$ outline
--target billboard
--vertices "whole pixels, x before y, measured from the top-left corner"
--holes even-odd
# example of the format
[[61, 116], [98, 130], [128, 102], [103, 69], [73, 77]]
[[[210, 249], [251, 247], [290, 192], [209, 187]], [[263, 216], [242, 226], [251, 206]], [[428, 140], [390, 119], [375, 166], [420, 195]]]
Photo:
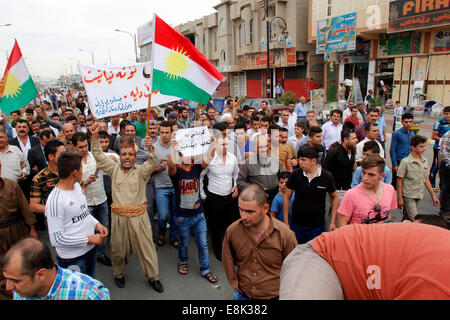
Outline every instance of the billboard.
[[417, 0], [413, 1], [409, 0], [396, 0], [390, 2], [389, 9], [389, 18], [388, 33], [391, 33], [419, 29], [446, 25], [450, 25], [450, 1], [434, 0]]
[[[296, 47], [292, 47], [280, 50], [271, 50], [270, 55], [270, 68], [281, 67], [287, 67], [296, 66], [297, 64]], [[260, 52], [262, 53], [250, 54], [241, 56], [241, 69], [245, 70], [258, 69], [263, 69], [267, 68], [267, 52]]]
[[316, 54], [322, 54], [334, 52], [351, 51], [356, 49], [356, 25], [357, 13], [352, 13], [344, 15], [330, 18], [317, 22], [317, 29]]
[[137, 34], [138, 46], [140, 47], [144, 45], [153, 41], [153, 20], [151, 20], [137, 29]]

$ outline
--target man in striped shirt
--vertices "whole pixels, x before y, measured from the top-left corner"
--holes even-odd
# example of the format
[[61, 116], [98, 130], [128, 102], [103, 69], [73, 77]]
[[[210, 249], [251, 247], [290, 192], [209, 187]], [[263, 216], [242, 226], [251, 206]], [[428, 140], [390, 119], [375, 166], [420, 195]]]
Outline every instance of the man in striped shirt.
[[37, 238], [27, 237], [15, 243], [0, 261], [0, 265], [6, 280], [6, 288], [14, 293], [14, 300], [110, 300], [110, 295], [109, 290], [98, 281], [84, 274], [61, 268], [55, 265], [49, 248]]

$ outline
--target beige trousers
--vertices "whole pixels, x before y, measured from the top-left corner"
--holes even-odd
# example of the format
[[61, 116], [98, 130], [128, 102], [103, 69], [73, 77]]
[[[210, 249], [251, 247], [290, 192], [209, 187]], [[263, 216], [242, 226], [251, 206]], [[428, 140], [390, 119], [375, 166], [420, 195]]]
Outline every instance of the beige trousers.
[[415, 217], [418, 213], [418, 206], [421, 199], [408, 198], [404, 197], [403, 196], [404, 204], [404, 210], [406, 213], [407, 217], [410, 221], [414, 221]]
[[147, 212], [137, 217], [123, 217], [111, 212], [111, 237], [110, 241], [112, 266], [113, 272], [115, 278], [123, 278], [125, 271], [125, 266], [128, 262], [132, 249], [137, 256], [146, 277], [153, 281], [159, 280], [158, 259], [152, 238], [152, 232], [149, 218]]

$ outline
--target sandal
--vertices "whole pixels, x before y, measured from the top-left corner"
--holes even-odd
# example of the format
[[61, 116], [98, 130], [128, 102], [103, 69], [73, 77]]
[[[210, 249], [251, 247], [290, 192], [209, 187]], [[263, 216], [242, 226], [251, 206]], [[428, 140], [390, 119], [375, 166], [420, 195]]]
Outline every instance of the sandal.
[[184, 275], [188, 274], [188, 265], [186, 264], [182, 264], [178, 263], [178, 271], [179, 273]]
[[177, 249], [178, 247], [178, 240], [173, 240], [175, 241], [171, 241], [170, 243], [173, 247]]
[[217, 277], [210, 272], [209, 272], [202, 277], [206, 278], [210, 283], [216, 283], [217, 281]]
[[158, 247], [159, 246], [163, 246], [165, 243], [165, 236], [163, 235], [159, 235], [157, 242]]

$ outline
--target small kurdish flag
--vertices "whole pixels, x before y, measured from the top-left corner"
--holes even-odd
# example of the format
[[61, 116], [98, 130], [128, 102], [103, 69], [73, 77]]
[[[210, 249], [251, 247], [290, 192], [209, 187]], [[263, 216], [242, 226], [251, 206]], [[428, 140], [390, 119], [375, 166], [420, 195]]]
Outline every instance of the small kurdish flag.
[[6, 69], [1, 83], [0, 84], [0, 109], [6, 114], [16, 111], [25, 106], [37, 96], [38, 91], [30, 75], [26, 66], [20, 49], [16, 40], [12, 51], [10, 55]]
[[156, 15], [153, 20], [154, 34], [154, 40], [152, 48], [152, 60], [153, 68], [152, 91], [158, 91], [164, 95], [174, 96], [181, 99], [185, 99], [203, 104], [207, 104], [212, 95], [224, 77], [191, 42], [172, 28]]

